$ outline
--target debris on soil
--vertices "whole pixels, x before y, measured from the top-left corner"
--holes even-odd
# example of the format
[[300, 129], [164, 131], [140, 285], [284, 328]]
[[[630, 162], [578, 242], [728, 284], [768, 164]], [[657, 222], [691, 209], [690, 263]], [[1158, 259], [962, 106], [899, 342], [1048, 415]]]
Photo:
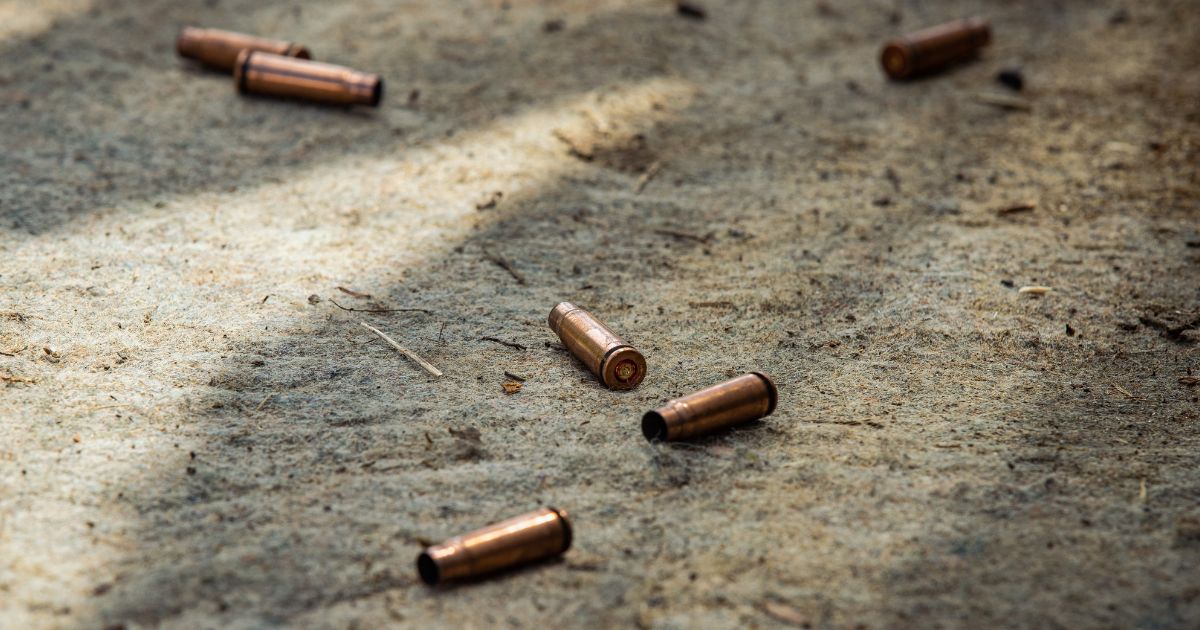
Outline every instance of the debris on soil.
[[789, 605], [780, 602], [769, 600], [765, 600], [762, 606], [764, 612], [769, 616], [779, 621], [796, 626], [806, 628], [810, 626], [811, 620], [799, 610]]
[[684, 0], [680, 0], [676, 2], [676, 8], [677, 14], [683, 17], [696, 20], [702, 20], [706, 19], [707, 15], [706, 9], [697, 3]]
[[502, 390], [507, 394], [514, 394], [520, 391], [523, 387], [523, 383], [515, 381], [505, 381], [502, 385]]
[[638, 179], [633, 190], [635, 194], [640, 194], [649, 182], [652, 179], [658, 174], [662, 167], [661, 161], [655, 160]]
[[400, 345], [380, 330], [369, 325], [364, 322], [359, 322], [361, 326], [376, 334], [394, 348], [419, 365], [435, 377], [440, 377], [444, 374], [439, 370], [411, 351]]
[[1171, 311], [1167, 309], [1158, 308], [1146, 312], [1138, 318], [1141, 323], [1161, 331], [1166, 338], [1177, 341], [1185, 340], [1184, 334], [1191, 329], [1200, 328], [1200, 315], [1192, 314], [1186, 314], [1180, 311]]
[[478, 428], [471, 427], [467, 427], [462, 429], [449, 428], [448, 431], [452, 437], [471, 442], [481, 443], [481, 433]]
[[1200, 516], [1196, 515], [1186, 515], [1180, 517], [1176, 524], [1176, 534], [1177, 540], [1181, 543], [1195, 544], [1200, 542]]
[[989, 92], [981, 92], [975, 95], [976, 102], [1006, 110], [1015, 111], [1023, 111], [1027, 112], [1032, 110], [1032, 105], [1028, 100], [1014, 96]]
[[1074, 337], [1077, 331], [1069, 324], [1065, 324], [1065, 334], [1069, 337]]
[[1178, 382], [1183, 385], [1190, 386], [1200, 384], [1200, 377], [1194, 376], [1182, 376], [1178, 378]]
[[315, 305], [321, 302], [322, 300], [320, 296], [316, 294], [312, 294], [307, 298], [308, 304]]
[[998, 82], [1015, 91], [1022, 91], [1024, 84], [1024, 79], [1022, 70], [1017, 67], [1013, 67], [1003, 69], [997, 73], [996, 78]]
[[363, 293], [346, 288], [341, 286], [337, 286], [336, 289], [352, 297], [362, 299], [369, 299], [373, 296], [371, 294]]
[[1037, 200], [1029, 200], [1011, 204], [1000, 208], [996, 211], [1000, 216], [1023, 212], [1031, 211], [1037, 208]]
[[1050, 292], [1053, 288], [1044, 286], [1023, 286], [1017, 291], [1020, 294], [1035, 296], [1043, 296]]
[[707, 244], [713, 236], [712, 232], [703, 236], [697, 236], [697, 235], [679, 231], [666, 229], [654, 229], [653, 232], [660, 235], [672, 237], [683, 240], [691, 240], [703, 244]]
[[475, 203], [476, 210], [486, 210], [495, 208], [503, 197], [503, 191], [494, 191], [485, 199]]
[[639, 133], [602, 129], [600, 123], [593, 122], [574, 125], [567, 129], [554, 129], [553, 135], [568, 146], [568, 154], [582, 161], [596, 164], [620, 172], [630, 174], [645, 174], [658, 158], [650, 149], [646, 135]]
[[506, 271], [521, 285], [525, 285], [526, 281], [524, 277], [513, 265], [508, 259], [498, 254], [493, 253], [488, 247], [484, 246], [483, 251], [484, 256], [490, 261], [499, 266]]
[[14, 311], [5, 311], [0, 313], [0, 317], [11, 320], [16, 321], [20, 323], [25, 323], [28, 317], [21, 313]]
[[1128, 398], [1132, 400], [1141, 400], [1139, 398], [1126, 389], [1115, 383], [1110, 383], [1111, 386], [1117, 391]]
[[336, 307], [344, 311], [351, 312], [380, 313], [405, 312], [419, 312], [428, 314], [432, 314], [431, 310], [420, 308], [380, 308], [364, 309], [345, 307], [341, 305], [331, 298], [329, 301]]
[[18, 383], [35, 384], [37, 380], [13, 375], [10, 373], [0, 373], [0, 381], [6, 384], [13, 383]]
[[515, 381], [521, 382], [525, 382], [527, 379], [524, 377], [519, 376], [513, 373], [508, 371], [504, 371], [504, 376]]
[[725, 308], [736, 309], [736, 307], [731, 301], [705, 301], [701, 302], [689, 302], [688, 305], [692, 308]]
[[555, 129], [553, 135], [568, 146], [568, 154], [581, 160], [589, 162], [593, 160], [595, 145], [591, 138], [585, 137], [581, 134], [570, 131]]
[[543, 32], [548, 33], [555, 33], [561, 31], [565, 28], [565, 20], [561, 19], [552, 19], [544, 22], [542, 28]]
[[478, 339], [481, 341], [488, 341], [503, 345], [520, 351], [525, 351], [526, 347], [518, 343], [512, 342], [489, 336], [485, 336]]

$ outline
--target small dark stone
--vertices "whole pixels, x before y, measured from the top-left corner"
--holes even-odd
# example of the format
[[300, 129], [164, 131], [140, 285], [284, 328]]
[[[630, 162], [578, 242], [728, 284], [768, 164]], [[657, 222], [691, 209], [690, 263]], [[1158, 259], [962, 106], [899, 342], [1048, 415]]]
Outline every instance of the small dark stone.
[[1069, 324], [1065, 324], [1065, 334], [1069, 337], [1074, 337], [1076, 332], [1074, 328]]
[[1010, 88], [1015, 91], [1021, 91], [1024, 86], [1024, 78], [1021, 69], [1013, 67], [1001, 70], [996, 76], [996, 80], [1000, 83]]
[[1109, 25], [1119, 25], [1128, 23], [1132, 17], [1129, 11], [1125, 8], [1120, 8], [1111, 15], [1109, 19]]
[[543, 24], [543, 32], [548, 33], [555, 33], [564, 29], [565, 25], [565, 21], [561, 19], [554, 19], [548, 20]]
[[1005, 279], [1000, 281], [1000, 284], [1005, 287], [1010, 288], [1014, 288], [1015, 285], [1013, 281]]
[[703, 7], [696, 3], [684, 1], [678, 1], [676, 4], [677, 12], [679, 15], [690, 19], [703, 20], [707, 18], [707, 12]]

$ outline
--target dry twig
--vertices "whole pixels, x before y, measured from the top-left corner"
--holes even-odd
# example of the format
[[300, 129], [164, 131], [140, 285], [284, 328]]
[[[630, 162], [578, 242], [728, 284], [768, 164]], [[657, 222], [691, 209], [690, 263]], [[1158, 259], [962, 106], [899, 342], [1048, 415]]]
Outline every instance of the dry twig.
[[516, 279], [519, 284], [525, 285], [526, 281], [524, 277], [513, 265], [508, 259], [500, 255], [491, 252], [487, 247], [483, 247], [483, 253], [488, 260], [496, 264], [505, 270]]
[[439, 370], [411, 351], [400, 345], [380, 330], [369, 325], [364, 322], [359, 322], [361, 326], [373, 332], [397, 350], [415, 362], [435, 377], [440, 377], [444, 374]]
[[640, 194], [649, 182], [651, 180], [661, 171], [662, 165], [661, 161], [654, 161], [638, 179], [633, 190], [635, 194]]
[[480, 337], [480, 341], [489, 341], [522, 351], [526, 350], [526, 347], [520, 344], [488, 336]]
[[419, 312], [428, 314], [432, 314], [432, 311], [426, 309], [416, 308], [402, 308], [380, 309], [363, 309], [344, 307], [337, 303], [337, 302], [330, 298], [329, 301], [338, 308], [345, 311], [352, 312], [380, 313], [403, 312]]
[[340, 291], [352, 297], [363, 299], [368, 299], [372, 297], [371, 294], [362, 293], [340, 286], [335, 287]]
[[1004, 215], [1034, 210], [1037, 206], [1037, 202], [1034, 200], [1029, 200], [1008, 205], [997, 209], [997, 214]]
[[711, 234], [703, 236], [703, 237], [684, 232], [666, 229], [654, 229], [654, 233], [662, 235], [687, 240], [691, 240], [703, 244], [707, 244], [711, 238]]

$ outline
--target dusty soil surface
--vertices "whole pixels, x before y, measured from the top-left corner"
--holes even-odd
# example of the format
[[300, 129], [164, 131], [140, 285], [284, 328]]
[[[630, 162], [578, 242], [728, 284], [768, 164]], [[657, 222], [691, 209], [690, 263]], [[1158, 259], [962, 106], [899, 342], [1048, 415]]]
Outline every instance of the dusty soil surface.
[[[8, 627], [514, 626], [623, 627], [1197, 627], [1200, 615], [1200, 283], [1200, 15], [1195, 2], [709, 1], [706, 20], [678, 16], [670, 1], [357, 2], [215, 0], [205, 3], [8, 0], [0, 8], [0, 616]], [[176, 59], [174, 32], [188, 22], [303, 41], [321, 59], [382, 73], [387, 93], [379, 110], [333, 108], [236, 95], [230, 78]], [[412, 562], [424, 544], [548, 503], [575, 515], [576, 545], [564, 558], [457, 588], [429, 589], [418, 581]], [[782, 401], [766, 421], [691, 444], [648, 444], [639, 431], [640, 414], [667, 399], [753, 369], [775, 375]], [[993, 17], [996, 41], [977, 62], [910, 85], [885, 81], [875, 56], [888, 35], [975, 12]], [[610, 393], [562, 349], [544, 319], [561, 299], [585, 305], [647, 354], [651, 374], [635, 392]], [[361, 327], [375, 325], [446, 372], [434, 379]], [[994, 81], [998, 70], [1020, 64], [1028, 85], [1019, 95]], [[1024, 99], [1028, 111], [983, 103], [980, 92]], [[505, 371], [527, 379], [519, 393], [504, 393]], [[998, 212], [1032, 200], [1034, 210]]]

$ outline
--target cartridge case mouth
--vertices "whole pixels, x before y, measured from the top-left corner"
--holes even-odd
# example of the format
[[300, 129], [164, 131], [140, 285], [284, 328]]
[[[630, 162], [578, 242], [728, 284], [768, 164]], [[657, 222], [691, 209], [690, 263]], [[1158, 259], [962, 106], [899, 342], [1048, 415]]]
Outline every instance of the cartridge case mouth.
[[772, 380], [764, 373], [752, 372], [704, 389], [684, 397], [668, 401], [663, 407], [645, 413], [642, 418], [642, 433], [647, 440], [675, 441], [706, 434], [768, 416], [775, 410], [778, 400], [777, 390]]
[[447, 580], [476, 578], [504, 569], [540, 560], [566, 552], [572, 544], [573, 534], [570, 518], [565, 510], [548, 507], [497, 523], [427, 548], [417, 557], [416, 564], [418, 574], [422, 581], [432, 586]]
[[419, 575], [424, 582], [429, 585], [435, 585], [439, 582], [440, 576], [440, 571], [436, 562], [427, 552], [422, 552], [418, 557], [417, 563]]

